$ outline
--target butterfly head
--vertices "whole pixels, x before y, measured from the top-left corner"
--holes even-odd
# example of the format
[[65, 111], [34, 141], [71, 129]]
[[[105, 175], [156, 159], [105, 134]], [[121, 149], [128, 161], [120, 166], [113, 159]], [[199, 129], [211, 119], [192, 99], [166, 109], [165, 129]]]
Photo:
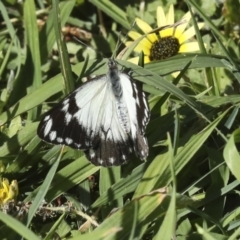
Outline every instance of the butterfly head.
[[108, 73], [107, 75], [111, 82], [114, 83], [117, 81], [118, 83], [119, 79], [119, 73], [118, 64], [115, 60], [114, 61], [111, 57], [108, 62]]
[[118, 68], [118, 64], [114, 59], [110, 58], [108, 61], [108, 66], [109, 70], [119, 69]]

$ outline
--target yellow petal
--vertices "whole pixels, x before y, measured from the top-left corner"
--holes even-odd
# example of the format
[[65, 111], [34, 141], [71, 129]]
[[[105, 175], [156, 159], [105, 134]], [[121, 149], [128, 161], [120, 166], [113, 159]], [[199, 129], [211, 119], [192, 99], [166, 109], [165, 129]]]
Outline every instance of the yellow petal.
[[198, 23], [197, 26], [198, 24], [198, 28], [199, 30], [203, 28], [201, 27], [203, 27], [205, 23]]
[[132, 41], [129, 41], [125, 42], [125, 45], [128, 47], [134, 42]]
[[178, 71], [170, 74], [175, 78], [178, 76], [180, 72]]
[[157, 9], [156, 13], [157, 17], [156, 15], [158, 27], [161, 27], [167, 25], [167, 22], [165, 14], [162, 7], [160, 5]]
[[136, 40], [142, 36], [142, 35], [137, 32], [133, 31], [129, 31], [128, 36], [134, 40]]
[[[137, 25], [145, 34], [152, 31], [153, 29], [145, 22], [138, 18], [135, 19]], [[149, 34], [146, 36], [152, 43], [156, 41], [157, 41], [157, 37], [155, 33], [151, 34]]]
[[192, 42], [186, 43], [181, 45], [179, 51], [181, 53], [188, 52], [192, 52], [199, 51], [199, 47], [198, 42], [194, 41], [196, 42]]
[[165, 29], [160, 31], [159, 33], [161, 37], [161, 38], [166, 37], [173, 36], [173, 34], [174, 28], [167, 28]]
[[[128, 61], [137, 65], [139, 61], [139, 57], [136, 57], [128, 59]], [[150, 62], [150, 60], [148, 56], [144, 56], [144, 63], [146, 63]]]
[[[138, 48], [133, 49], [138, 52], [145, 51], [143, 52], [145, 53], [146, 51], [146, 55], [148, 53], [152, 45], [152, 44], [148, 39], [150, 35], [150, 33], [147, 37], [142, 39], [139, 44], [140, 44], [143, 49], [140, 51], [139, 51]], [[131, 31], [127, 34], [133, 39], [136, 40], [140, 38], [141, 37], [143, 36], [138, 33], [133, 31]], [[133, 42], [134, 41], [128, 41], [124, 44], [129, 47]], [[157, 36], [154, 33], [155, 37]]]
[[[195, 29], [193, 26], [191, 27], [184, 32], [179, 38], [179, 40], [178, 38], [180, 44], [184, 43], [186, 41], [191, 38], [196, 34]], [[198, 23], [198, 28], [201, 29], [203, 27], [204, 23]]]
[[169, 8], [169, 10], [166, 16], [166, 25], [170, 25], [174, 24], [174, 8], [172, 3]]
[[144, 56], [144, 62], [145, 64], [150, 62], [149, 56]]
[[158, 40], [158, 38], [156, 34], [154, 33], [150, 34], [149, 33], [146, 37], [151, 43], [151, 44]]
[[149, 45], [147, 44], [148, 42], [148, 40], [144, 39], [134, 48], [134, 51], [138, 52], [142, 52], [143, 50], [144, 54], [144, 55], [148, 55], [150, 54], [150, 50], [151, 44], [149, 48]]
[[182, 34], [187, 26], [191, 18], [191, 16], [190, 12], [188, 12], [183, 16], [184, 17], [180, 20], [185, 22], [181, 24], [176, 27], [176, 30], [174, 36], [179, 39]]
[[10, 186], [12, 186], [14, 188], [16, 196], [19, 194], [19, 189], [17, 180], [14, 180], [12, 181]]
[[9, 183], [8, 179], [4, 178], [2, 182], [3, 188], [5, 192], [8, 192], [9, 190]]
[[153, 30], [152, 29], [150, 26], [151, 25], [149, 25], [145, 22], [138, 18], [135, 19], [137, 26], [145, 33], [147, 33]]
[[139, 60], [139, 57], [136, 57], [128, 59], [128, 61], [137, 65]]
[[0, 189], [0, 199], [6, 198], [4, 197], [8, 194], [2, 189]]
[[17, 194], [16, 189], [15, 190], [14, 186], [11, 185], [9, 189], [8, 195], [6, 199], [3, 201], [5, 202], [10, 199], [12, 199], [16, 198]]
[[[149, 40], [149, 44], [153, 43], [153, 42], [157, 41], [157, 37], [155, 33], [152, 33], [145, 36], [147, 37], [143, 39], [147, 39], [146, 40], [148, 39]], [[140, 34], [136, 32], [130, 31], [128, 34], [128, 36], [134, 40], [136, 40], [143, 36], [143, 35]]]

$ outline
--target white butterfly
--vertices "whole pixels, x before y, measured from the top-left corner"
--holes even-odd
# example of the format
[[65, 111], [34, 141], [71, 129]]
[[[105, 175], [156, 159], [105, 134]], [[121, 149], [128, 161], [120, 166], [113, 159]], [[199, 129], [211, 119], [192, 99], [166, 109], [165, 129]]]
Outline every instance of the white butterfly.
[[134, 151], [137, 157], [143, 160], [148, 156], [148, 145], [147, 140], [144, 135], [149, 120], [150, 114], [147, 100], [145, 94], [142, 90], [141, 85], [137, 83], [128, 75], [118, 70], [117, 64], [113, 59], [109, 59], [108, 64], [108, 70], [107, 74], [98, 76], [84, 83], [77, 89], [71, 93], [47, 113], [39, 125], [37, 133], [40, 138], [49, 143], [56, 144], [66, 145], [76, 149], [84, 150], [86, 156], [93, 164], [107, 167], [120, 165], [127, 163], [130, 152]]

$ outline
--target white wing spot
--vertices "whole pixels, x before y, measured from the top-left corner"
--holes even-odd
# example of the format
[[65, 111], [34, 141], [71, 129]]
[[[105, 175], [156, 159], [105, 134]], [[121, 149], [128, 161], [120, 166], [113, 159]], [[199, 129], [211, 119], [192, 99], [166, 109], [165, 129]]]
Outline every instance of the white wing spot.
[[149, 115], [148, 110], [149, 109], [145, 108], [144, 113], [147, 117]]
[[136, 86], [137, 85], [133, 83], [134, 88], [136, 95], [136, 101], [138, 106], [140, 106], [140, 104], [138, 96], [138, 91]]
[[129, 152], [132, 153], [132, 148], [129, 148]]
[[115, 160], [112, 156], [111, 158], [110, 156], [109, 161], [112, 165], [113, 164]]
[[64, 142], [63, 141], [63, 138], [59, 137], [57, 137], [56, 141], [60, 143]]
[[126, 160], [126, 157], [123, 153], [122, 158], [124, 160]]
[[49, 134], [50, 130], [51, 130], [53, 122], [51, 118], [50, 118], [46, 124], [45, 126], [44, 133], [44, 137]]
[[63, 101], [63, 105], [67, 105], [69, 102], [69, 98], [67, 98]]
[[98, 157], [98, 162], [101, 166], [103, 164], [103, 160], [99, 158]]
[[67, 144], [71, 144], [73, 141], [74, 140], [70, 138], [66, 138], [65, 141]]
[[69, 104], [68, 103], [65, 105], [64, 106], [62, 109], [62, 111], [67, 112], [69, 107]]
[[78, 148], [82, 147], [81, 146], [81, 144], [75, 143], [73, 144]]
[[74, 115], [72, 115], [67, 112], [65, 116], [65, 123], [68, 125], [71, 120], [73, 116]]
[[93, 150], [94, 149], [90, 149], [89, 154], [91, 158], [94, 158], [96, 154]]
[[148, 109], [148, 105], [146, 100], [146, 96], [144, 92], [143, 93], [143, 101], [146, 109]]
[[51, 133], [50, 131], [49, 137], [51, 141], [52, 141], [56, 139], [57, 133], [56, 131], [52, 131]]
[[50, 115], [46, 115], [48, 116], [45, 116], [44, 121], [46, 121], [50, 119]]

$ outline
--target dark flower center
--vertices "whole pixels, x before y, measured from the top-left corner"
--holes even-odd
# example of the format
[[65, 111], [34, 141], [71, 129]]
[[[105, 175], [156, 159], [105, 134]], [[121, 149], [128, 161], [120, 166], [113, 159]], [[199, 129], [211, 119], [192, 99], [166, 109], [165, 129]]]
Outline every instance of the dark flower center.
[[168, 58], [177, 54], [180, 48], [180, 45], [178, 39], [170, 36], [171, 37], [165, 37], [158, 40], [153, 43], [151, 48], [150, 51], [150, 55], [149, 57], [151, 61], [156, 60], [162, 60]]

